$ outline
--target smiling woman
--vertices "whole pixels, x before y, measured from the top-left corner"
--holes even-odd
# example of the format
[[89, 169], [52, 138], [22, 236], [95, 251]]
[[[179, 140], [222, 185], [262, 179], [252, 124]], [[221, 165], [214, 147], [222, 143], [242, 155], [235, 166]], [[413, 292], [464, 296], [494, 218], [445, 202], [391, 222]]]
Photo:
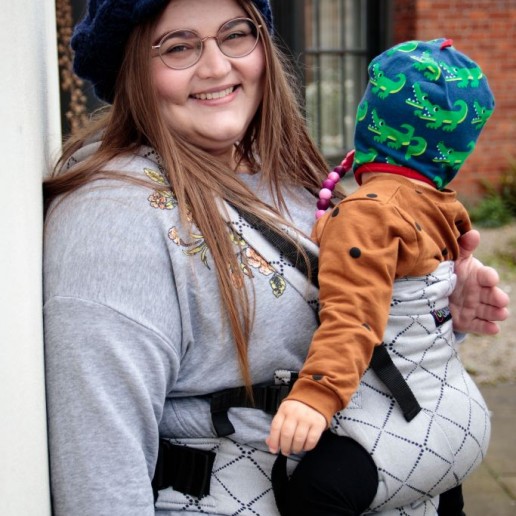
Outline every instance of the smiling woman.
[[[274, 410], [301, 367], [317, 323], [317, 290], [298, 266], [318, 251], [308, 236], [313, 222], [313, 209], [327, 166], [308, 134], [284, 62], [273, 41], [271, 12], [268, 0], [91, 0], [86, 17], [76, 26], [72, 40], [75, 72], [93, 83], [97, 96], [109, 104], [84, 130], [67, 141], [60, 160], [45, 182], [45, 342], [52, 492], [55, 516], [75, 514], [135, 516], [203, 513], [216, 515], [249, 514], [272, 516], [278, 513], [270, 484], [274, 459], [265, 442]], [[467, 300], [476, 299], [461, 328], [468, 330], [479, 312], [494, 322], [505, 314], [493, 281], [478, 301], [480, 264], [469, 261], [468, 281], [459, 281], [461, 295], [454, 301], [459, 310]], [[292, 245], [289, 257], [268, 242], [271, 234]]]

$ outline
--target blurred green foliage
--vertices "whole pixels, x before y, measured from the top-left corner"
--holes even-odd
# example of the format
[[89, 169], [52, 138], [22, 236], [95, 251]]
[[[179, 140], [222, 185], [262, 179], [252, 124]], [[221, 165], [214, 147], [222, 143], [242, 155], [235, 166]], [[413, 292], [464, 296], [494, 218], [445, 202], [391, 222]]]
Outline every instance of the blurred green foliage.
[[512, 160], [507, 169], [501, 176], [497, 187], [493, 186], [489, 181], [485, 180], [481, 181], [481, 185], [485, 191], [485, 195], [481, 201], [469, 211], [472, 222], [478, 226], [492, 228], [503, 226], [511, 222], [516, 215], [516, 160]]

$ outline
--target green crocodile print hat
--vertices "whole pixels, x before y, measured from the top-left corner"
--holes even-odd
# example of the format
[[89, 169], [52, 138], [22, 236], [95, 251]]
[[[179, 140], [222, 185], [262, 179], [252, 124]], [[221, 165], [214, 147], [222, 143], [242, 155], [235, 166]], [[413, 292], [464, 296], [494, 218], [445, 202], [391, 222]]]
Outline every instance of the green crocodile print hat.
[[494, 110], [494, 98], [484, 74], [476, 63], [453, 47], [451, 40], [442, 38], [426, 42], [411, 41], [397, 45], [373, 59], [368, 67], [369, 83], [357, 111], [355, 138], [355, 155], [353, 167], [358, 180], [361, 171], [374, 170], [370, 166], [359, 169], [366, 164], [387, 164], [386, 171], [396, 172], [394, 165], [414, 170], [428, 179], [439, 189], [443, 189], [454, 177], [474, 148], [482, 128]]

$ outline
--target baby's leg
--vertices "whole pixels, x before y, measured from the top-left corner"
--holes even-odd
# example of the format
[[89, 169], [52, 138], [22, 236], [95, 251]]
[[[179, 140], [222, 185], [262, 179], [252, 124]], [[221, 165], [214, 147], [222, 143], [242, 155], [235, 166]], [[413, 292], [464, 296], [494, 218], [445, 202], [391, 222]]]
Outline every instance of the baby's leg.
[[463, 507], [464, 509], [464, 503], [462, 491], [462, 487], [463, 486], [459, 485], [441, 494], [439, 498], [438, 512], [438, 516], [464, 516]]
[[374, 498], [378, 485], [378, 476], [376, 466], [370, 455], [363, 447], [353, 440], [347, 437], [340, 437], [325, 431], [315, 449], [305, 455], [294, 471], [288, 486], [287, 502], [288, 514], [294, 516], [327, 516], [360, 515], [367, 509]]

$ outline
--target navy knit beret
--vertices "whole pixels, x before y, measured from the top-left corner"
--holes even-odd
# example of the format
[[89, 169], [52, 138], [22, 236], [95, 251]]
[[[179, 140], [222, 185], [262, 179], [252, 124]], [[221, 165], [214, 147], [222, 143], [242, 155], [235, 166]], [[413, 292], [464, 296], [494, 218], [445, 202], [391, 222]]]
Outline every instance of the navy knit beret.
[[[87, 12], [84, 18], [76, 25], [71, 41], [71, 46], [74, 51], [74, 71], [79, 77], [92, 81], [97, 97], [109, 103], [113, 102], [115, 82], [123, 59], [124, 49], [130, 34], [136, 26], [157, 13], [168, 4], [170, 0], [89, 0]], [[270, 32], [273, 30], [272, 17], [269, 0], [252, 0], [264, 19]]]
[[465, 160], [473, 150], [482, 128], [494, 110], [494, 98], [485, 76], [479, 66], [468, 57], [454, 48], [451, 40], [442, 38], [426, 42], [411, 41], [397, 45], [373, 59], [369, 66], [369, 84], [358, 108], [355, 135], [355, 160], [353, 166], [355, 172], [360, 166], [371, 163], [381, 163], [401, 166], [415, 170], [432, 181], [438, 189], [444, 188], [454, 177]]

